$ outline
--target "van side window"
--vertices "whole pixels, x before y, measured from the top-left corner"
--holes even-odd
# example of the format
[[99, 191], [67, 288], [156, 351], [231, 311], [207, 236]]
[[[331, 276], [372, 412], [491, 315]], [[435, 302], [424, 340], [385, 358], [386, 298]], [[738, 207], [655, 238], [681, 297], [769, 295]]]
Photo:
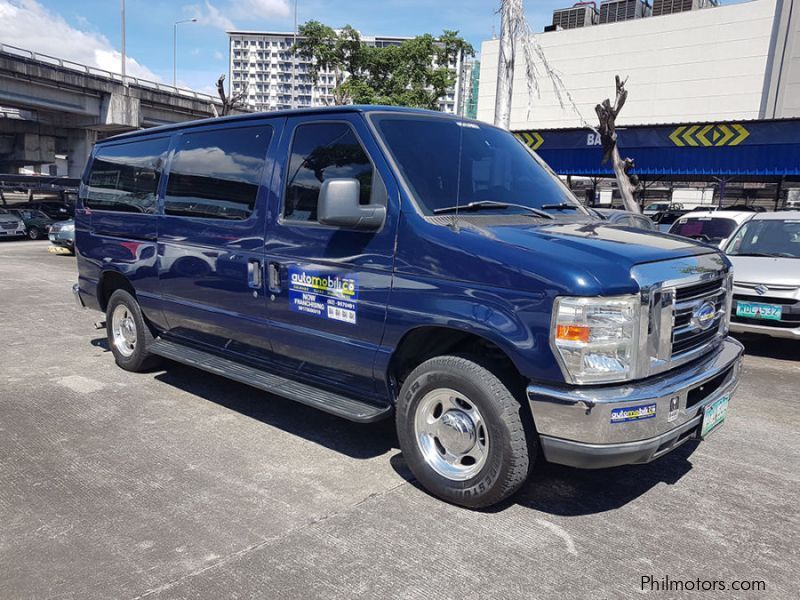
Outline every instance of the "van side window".
[[246, 219], [253, 212], [264, 166], [267, 150], [272, 134], [272, 128], [268, 126], [231, 128], [182, 134], [171, 163], [165, 198], [164, 211], [167, 215], [236, 220]]
[[90, 209], [151, 214], [156, 212], [158, 187], [163, 165], [169, 148], [169, 136], [106, 146], [98, 146], [89, 172], [86, 178], [84, 190], [84, 205]]
[[317, 222], [317, 209], [320, 187], [325, 180], [335, 178], [354, 178], [360, 181], [360, 204], [369, 204], [372, 193], [373, 166], [366, 152], [360, 144], [351, 126], [347, 123], [332, 122], [301, 125], [296, 128], [291, 150], [284, 204], [284, 218], [288, 220], [311, 222]]

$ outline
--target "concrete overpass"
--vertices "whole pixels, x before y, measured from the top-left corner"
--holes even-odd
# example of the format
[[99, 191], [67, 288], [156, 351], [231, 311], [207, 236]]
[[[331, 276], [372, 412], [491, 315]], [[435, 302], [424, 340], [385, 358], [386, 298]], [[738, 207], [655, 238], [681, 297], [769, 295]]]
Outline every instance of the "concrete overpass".
[[80, 177], [93, 143], [99, 137], [136, 129], [214, 116], [213, 104], [221, 108], [219, 99], [209, 95], [132, 77], [124, 77], [119, 74], [6, 45], [0, 43], [0, 172], [7, 172], [19, 166], [54, 163], [56, 154], [66, 154], [68, 158], [68, 176]]

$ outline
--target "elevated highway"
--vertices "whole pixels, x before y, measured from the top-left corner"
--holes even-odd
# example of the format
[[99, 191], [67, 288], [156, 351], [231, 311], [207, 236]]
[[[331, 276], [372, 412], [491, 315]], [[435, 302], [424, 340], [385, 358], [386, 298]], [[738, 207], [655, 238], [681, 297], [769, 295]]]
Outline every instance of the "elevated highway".
[[119, 74], [10, 46], [0, 43], [0, 172], [7, 172], [18, 166], [53, 163], [57, 154], [66, 154], [68, 158], [68, 176], [79, 177], [92, 145], [98, 137], [140, 128], [214, 116], [214, 106], [221, 107], [219, 99], [209, 95], [132, 77], [123, 77]]

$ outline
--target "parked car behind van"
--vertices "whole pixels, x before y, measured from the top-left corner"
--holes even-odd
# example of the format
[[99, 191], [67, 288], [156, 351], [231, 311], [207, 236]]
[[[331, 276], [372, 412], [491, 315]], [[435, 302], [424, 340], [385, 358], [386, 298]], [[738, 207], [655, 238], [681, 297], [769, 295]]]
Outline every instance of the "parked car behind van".
[[50, 227], [48, 237], [51, 243], [51, 250], [57, 253], [73, 253], [75, 241], [75, 221], [72, 220], [54, 222]]
[[7, 238], [16, 238], [23, 237], [27, 234], [23, 220], [13, 213], [3, 208], [0, 208], [0, 239]]
[[736, 332], [765, 334], [774, 337], [800, 340], [800, 211], [759, 214], [742, 226], [725, 249], [734, 266], [734, 304], [731, 317], [731, 330]]
[[624, 210], [594, 208], [590, 210], [609, 224], [631, 227], [648, 231], [658, 231], [658, 226], [648, 217], [642, 214]]
[[47, 235], [54, 221], [41, 211], [32, 209], [11, 209], [8, 211], [23, 220], [29, 239], [34, 240], [39, 240]]
[[693, 211], [682, 216], [674, 222], [670, 228], [669, 233], [721, 247], [725, 246], [741, 224], [753, 218], [758, 213], [746, 211], [701, 210], [703, 211]]
[[731, 279], [730, 263], [719, 250], [687, 240], [611, 226], [591, 216], [536, 155], [504, 129], [435, 112], [395, 108], [346, 106], [237, 116], [152, 129], [106, 139], [96, 145], [84, 177], [75, 223], [79, 278], [73, 289], [79, 304], [106, 312], [108, 344], [119, 367], [136, 372], [164, 356], [361, 423], [394, 417], [404, 458], [420, 483], [439, 498], [470, 507], [488, 506], [512, 494], [525, 480], [541, 447], [546, 460], [586, 469], [652, 461], [691, 439], [703, 439], [723, 423], [738, 379], [742, 345], [727, 337]]

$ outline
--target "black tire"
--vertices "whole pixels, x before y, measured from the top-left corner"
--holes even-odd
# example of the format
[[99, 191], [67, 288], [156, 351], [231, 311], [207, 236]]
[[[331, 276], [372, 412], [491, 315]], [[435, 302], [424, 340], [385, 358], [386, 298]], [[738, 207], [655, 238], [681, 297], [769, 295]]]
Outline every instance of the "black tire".
[[[158, 358], [148, 351], [154, 340], [151, 330], [145, 320], [137, 301], [129, 292], [120, 289], [113, 292], [108, 302], [106, 313], [106, 328], [108, 344], [118, 366], [128, 371], [140, 372], [152, 369], [158, 362]], [[114, 312], [120, 306], [125, 306], [135, 326], [135, 343], [131, 355], [127, 355], [116, 345], [115, 340], [113, 318]]]
[[39, 240], [41, 237], [41, 232], [38, 228], [34, 227], [31, 227], [28, 232], [28, 235], [29, 239], [34, 240]]
[[[426, 361], [415, 369], [404, 382], [396, 406], [396, 424], [400, 446], [409, 468], [418, 480], [429, 492], [446, 501], [470, 508], [484, 508], [499, 502], [517, 491], [525, 481], [536, 457], [537, 441], [529, 414], [507, 385], [494, 373], [470, 357], [454, 356], [440, 356]], [[417, 437], [416, 418], [421, 401], [431, 393], [448, 388], [462, 395], [479, 411], [488, 433], [488, 448], [484, 464], [475, 475], [460, 481], [449, 478], [436, 471], [426, 460]], [[440, 443], [436, 437], [437, 449]]]

